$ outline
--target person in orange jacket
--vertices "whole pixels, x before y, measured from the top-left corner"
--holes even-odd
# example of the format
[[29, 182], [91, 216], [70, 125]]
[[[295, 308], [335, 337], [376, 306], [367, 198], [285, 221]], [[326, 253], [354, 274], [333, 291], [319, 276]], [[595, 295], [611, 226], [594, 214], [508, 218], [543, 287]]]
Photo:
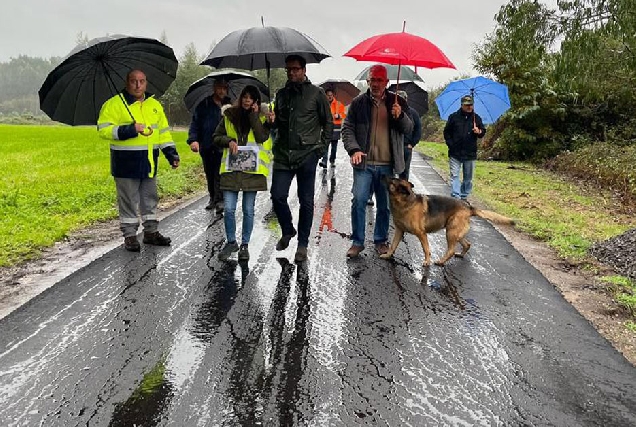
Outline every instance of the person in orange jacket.
[[322, 159], [319, 163], [321, 167], [326, 168], [328, 156], [329, 154], [329, 161], [332, 167], [335, 165], [336, 154], [337, 150], [337, 145], [340, 138], [341, 126], [346, 116], [345, 106], [335, 98], [334, 90], [328, 88], [325, 92], [329, 102], [334, 126], [330, 146], [330, 154], [329, 152], [329, 147], [325, 152]]

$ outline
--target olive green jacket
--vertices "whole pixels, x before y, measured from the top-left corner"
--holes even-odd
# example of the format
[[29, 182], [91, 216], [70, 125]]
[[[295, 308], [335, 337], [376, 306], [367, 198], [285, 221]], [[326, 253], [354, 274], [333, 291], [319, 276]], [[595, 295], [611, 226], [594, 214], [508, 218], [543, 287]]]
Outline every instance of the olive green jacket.
[[288, 81], [284, 88], [280, 89], [276, 94], [274, 110], [276, 135], [273, 142], [274, 169], [297, 169], [309, 156], [315, 156], [316, 162], [324, 153], [331, 139], [333, 128], [333, 121], [329, 103], [322, 88], [315, 86], [307, 79], [301, 83], [295, 83]]

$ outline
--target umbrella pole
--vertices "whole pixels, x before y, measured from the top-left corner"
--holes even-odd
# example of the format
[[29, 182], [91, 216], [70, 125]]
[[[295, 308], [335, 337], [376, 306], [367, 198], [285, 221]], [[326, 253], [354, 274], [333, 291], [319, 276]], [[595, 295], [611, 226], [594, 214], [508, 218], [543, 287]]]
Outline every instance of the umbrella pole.
[[[475, 111], [474, 106], [473, 108], [473, 128], [477, 127], [476, 126]], [[474, 88], [471, 88], [471, 96], [473, 99], [473, 106], [475, 101], [474, 92]]]
[[120, 91], [118, 91], [110, 74], [107, 68], [105, 63], [102, 62], [102, 66], [105, 74], [113, 90], [117, 94], [124, 105], [128, 113], [133, 121], [133, 125], [136, 121], [129, 108], [128, 109], [128, 105]]

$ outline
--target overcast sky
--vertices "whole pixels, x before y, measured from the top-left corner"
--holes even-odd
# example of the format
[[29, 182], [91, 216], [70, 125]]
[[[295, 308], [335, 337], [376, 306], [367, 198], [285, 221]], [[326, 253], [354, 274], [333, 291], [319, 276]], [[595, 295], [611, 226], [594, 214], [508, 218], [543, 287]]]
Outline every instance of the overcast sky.
[[231, 31], [260, 25], [262, 15], [266, 26], [292, 27], [309, 35], [321, 44], [333, 56], [316, 65], [308, 65], [308, 76], [316, 84], [328, 78], [343, 78], [351, 80], [370, 63], [342, 57], [345, 52], [359, 42], [374, 35], [402, 31], [402, 23], [406, 20], [406, 31], [428, 39], [439, 47], [456, 66], [458, 70], [440, 69], [431, 70], [419, 68], [418, 72], [428, 88], [442, 84], [464, 73], [475, 75], [471, 58], [475, 43], [481, 42], [486, 34], [492, 31], [495, 23], [493, 17], [506, 0], [404, 0], [400, 1], [306, 0], [289, 1], [221, 0], [155, 0], [151, 2], [141, 1], [107, 0], [99, 2], [84, 0], [6, 0], [0, 4], [0, 61], [6, 61], [21, 54], [41, 57], [64, 56], [74, 47], [78, 33], [82, 32], [91, 38], [112, 34], [123, 34], [159, 38], [165, 29], [169, 43], [179, 58], [187, 44], [194, 43], [200, 54], [207, 53], [214, 42], [219, 41]]

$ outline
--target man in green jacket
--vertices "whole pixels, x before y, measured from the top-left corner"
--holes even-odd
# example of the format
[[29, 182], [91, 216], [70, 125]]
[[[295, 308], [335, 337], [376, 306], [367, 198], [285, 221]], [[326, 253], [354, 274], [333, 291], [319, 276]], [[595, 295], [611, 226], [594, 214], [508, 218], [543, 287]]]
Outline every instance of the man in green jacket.
[[[312, 84], [306, 76], [306, 60], [298, 55], [289, 55], [286, 59], [286, 71], [288, 80], [284, 88], [280, 89], [276, 95], [274, 111], [269, 114], [269, 120], [274, 123], [276, 134], [273, 144], [273, 153], [274, 159], [271, 192], [272, 204], [282, 230], [282, 236], [276, 246], [276, 250], [283, 250], [287, 248], [291, 239], [298, 234], [298, 244], [294, 259], [297, 263], [307, 260], [307, 248], [313, 220], [315, 175], [317, 164], [327, 148], [333, 131], [333, 123], [329, 103], [323, 90]], [[292, 216], [288, 202], [289, 191], [293, 177], [296, 177], [299, 202], [300, 206], [298, 224], [298, 231], [293, 227]]]

